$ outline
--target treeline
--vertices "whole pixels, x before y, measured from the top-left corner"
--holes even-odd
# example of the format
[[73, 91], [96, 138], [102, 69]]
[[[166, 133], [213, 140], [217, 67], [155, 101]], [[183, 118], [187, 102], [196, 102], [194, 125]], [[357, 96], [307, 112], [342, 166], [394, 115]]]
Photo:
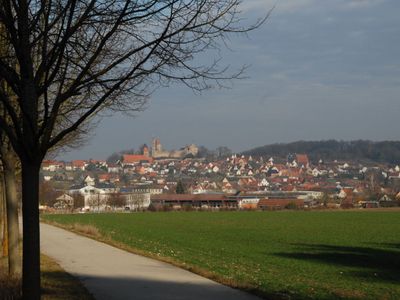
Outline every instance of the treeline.
[[312, 162], [316, 162], [320, 160], [336, 160], [371, 161], [398, 164], [400, 163], [400, 141], [390, 141], [374, 142], [366, 140], [345, 141], [329, 140], [323, 141], [299, 141], [285, 144], [281, 143], [262, 146], [243, 152], [244, 155], [261, 156], [273, 156], [284, 157], [291, 153], [304, 153], [308, 155]]

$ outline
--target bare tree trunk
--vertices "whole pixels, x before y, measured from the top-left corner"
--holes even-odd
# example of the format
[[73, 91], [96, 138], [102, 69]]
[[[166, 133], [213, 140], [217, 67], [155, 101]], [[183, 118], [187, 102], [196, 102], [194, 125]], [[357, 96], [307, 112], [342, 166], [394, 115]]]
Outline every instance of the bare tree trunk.
[[21, 273], [21, 262], [19, 252], [19, 233], [18, 210], [18, 198], [17, 194], [16, 173], [16, 159], [12, 153], [7, 153], [5, 156], [3, 152], [3, 166], [6, 197], [7, 226], [8, 238], [8, 259], [9, 273], [11, 276], [15, 276]]
[[6, 209], [7, 207], [5, 189], [5, 185], [4, 176], [2, 179], [2, 183], [3, 187], [2, 192], [3, 204], [2, 202], [3, 217], [4, 215], [3, 222], [3, 227], [2, 232], [3, 236], [2, 245], [2, 251], [4, 256], [8, 256], [8, 243], [7, 224], [7, 216]]
[[5, 203], [5, 196], [4, 191], [5, 187], [3, 179], [1, 176], [0, 181], [0, 230], [0, 239], [1, 245], [0, 257], [2, 257], [6, 256], [4, 249], [5, 240], [6, 236], [5, 231], [6, 222]]
[[39, 219], [39, 176], [40, 162], [22, 161], [22, 187], [23, 209], [23, 278], [22, 291], [24, 299], [40, 300], [40, 242]]

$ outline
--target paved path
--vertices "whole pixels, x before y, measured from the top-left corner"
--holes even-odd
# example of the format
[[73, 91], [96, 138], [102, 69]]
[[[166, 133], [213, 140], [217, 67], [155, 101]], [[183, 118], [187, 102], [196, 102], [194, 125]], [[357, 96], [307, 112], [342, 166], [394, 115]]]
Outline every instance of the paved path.
[[54, 259], [69, 273], [79, 278], [96, 299], [104, 299], [111, 300], [115, 299], [162, 300], [221, 300], [225, 299], [240, 300], [254, 300], [259, 299], [244, 292], [238, 291], [192, 273], [165, 263], [133, 254], [70, 232], [45, 224], [41, 224], [41, 251]]

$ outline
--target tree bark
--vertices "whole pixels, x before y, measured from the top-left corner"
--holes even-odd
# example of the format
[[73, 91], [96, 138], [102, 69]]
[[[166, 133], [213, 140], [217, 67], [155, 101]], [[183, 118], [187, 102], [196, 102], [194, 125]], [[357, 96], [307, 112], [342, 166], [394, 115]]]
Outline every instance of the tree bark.
[[8, 154], [4, 156], [3, 163], [3, 167], [6, 197], [7, 224], [8, 240], [8, 259], [9, 275], [16, 276], [21, 273], [21, 263], [19, 251], [19, 232], [18, 209], [18, 198], [17, 194], [16, 173], [16, 160], [13, 156], [13, 154]]
[[22, 161], [22, 197], [23, 219], [23, 278], [22, 289], [23, 299], [40, 300], [40, 242], [39, 219], [39, 176], [40, 162], [34, 161]]
[[0, 235], [1, 245], [0, 257], [4, 257], [7, 255], [7, 251], [5, 246], [6, 244], [6, 217], [5, 196], [5, 186], [4, 182], [3, 177], [1, 177], [0, 182], [1, 191], [0, 196], [0, 218], [1, 216], [0, 223]]

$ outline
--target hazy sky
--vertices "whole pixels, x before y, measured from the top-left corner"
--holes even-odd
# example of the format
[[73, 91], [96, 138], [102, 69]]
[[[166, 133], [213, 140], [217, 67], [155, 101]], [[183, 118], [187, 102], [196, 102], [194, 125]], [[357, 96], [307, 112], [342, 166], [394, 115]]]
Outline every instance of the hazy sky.
[[[230, 50], [223, 50], [224, 61], [238, 70], [241, 65], [251, 65], [246, 74], [248, 78], [235, 82], [232, 88], [213, 90], [197, 95], [183, 86], [175, 86], [157, 91], [148, 103], [148, 108], [134, 118], [119, 115], [103, 118], [93, 133], [93, 137], [81, 149], [72, 151], [59, 157], [66, 160], [95, 158], [104, 159], [113, 152], [138, 147], [144, 143], [150, 144], [153, 137], [159, 137], [166, 149], [174, 149], [192, 143], [213, 148], [223, 145], [239, 151], [271, 143], [301, 140], [344, 139], [399, 140], [400, 92], [400, 0], [280, 0], [267, 23], [247, 37], [241, 36], [232, 37], [229, 42]], [[276, 1], [264, 0], [244, 0], [243, 10], [249, 19], [268, 11]]]

